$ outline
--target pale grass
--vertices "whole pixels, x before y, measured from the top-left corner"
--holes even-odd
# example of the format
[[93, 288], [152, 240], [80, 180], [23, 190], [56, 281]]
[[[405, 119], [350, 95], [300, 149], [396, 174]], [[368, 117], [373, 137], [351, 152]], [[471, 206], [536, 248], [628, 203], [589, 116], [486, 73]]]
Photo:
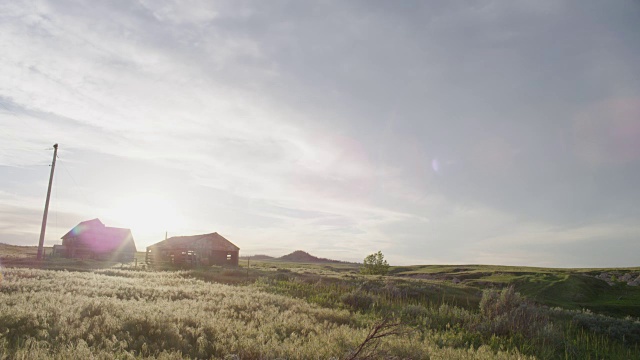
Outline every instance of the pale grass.
[[[180, 272], [158, 272], [107, 270], [88, 272], [74, 272], [28, 269], [3, 269], [3, 279], [0, 285], [0, 359], [141, 359], [145, 358], [178, 359], [184, 358], [221, 359], [231, 356], [240, 359], [341, 359], [356, 347], [368, 334], [368, 321], [359, 315], [343, 310], [321, 308], [301, 300], [265, 293], [252, 286], [229, 286], [184, 278]], [[409, 331], [405, 336], [384, 338], [379, 347], [378, 358], [444, 359], [526, 359], [515, 352], [493, 352], [487, 346], [476, 349], [457, 349], [437, 346], [434, 338]]]

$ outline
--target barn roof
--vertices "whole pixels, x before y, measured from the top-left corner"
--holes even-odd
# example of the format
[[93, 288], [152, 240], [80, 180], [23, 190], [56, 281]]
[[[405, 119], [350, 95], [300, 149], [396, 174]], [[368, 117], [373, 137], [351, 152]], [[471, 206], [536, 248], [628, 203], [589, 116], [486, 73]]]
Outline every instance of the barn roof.
[[98, 229], [107, 227], [97, 218], [81, 222], [60, 238], [65, 239], [71, 237], [77, 236], [87, 230], [92, 229]]
[[98, 252], [111, 251], [118, 249], [123, 250], [125, 249], [136, 252], [136, 249], [130, 229], [123, 228], [109, 227], [105, 226], [98, 218], [82, 222], [77, 225], [62, 237], [62, 239], [75, 238], [77, 242], [73, 245], [81, 245], [90, 247]]
[[195, 246], [203, 246], [210, 245], [213, 249], [223, 251], [239, 251], [239, 247], [234, 244], [216, 232], [215, 233], [187, 236], [178, 236], [169, 238], [150, 246], [151, 247], [174, 248], [187, 248]]

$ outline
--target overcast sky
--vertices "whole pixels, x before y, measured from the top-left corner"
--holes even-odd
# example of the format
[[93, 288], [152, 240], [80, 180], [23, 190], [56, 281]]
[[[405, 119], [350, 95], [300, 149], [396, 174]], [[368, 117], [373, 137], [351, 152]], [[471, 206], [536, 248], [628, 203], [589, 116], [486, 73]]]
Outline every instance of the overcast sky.
[[391, 264], [470, 263], [574, 267], [640, 266], [640, 1], [176, 1], [34, 1], [0, 0], [0, 243], [37, 245], [54, 143], [60, 143], [45, 244], [52, 245], [78, 222], [99, 217], [106, 225], [131, 228], [139, 250], [168, 236], [218, 232], [241, 248], [241, 255], [260, 254], [282, 255], [300, 248], [320, 257], [360, 261], [368, 254], [381, 249]]

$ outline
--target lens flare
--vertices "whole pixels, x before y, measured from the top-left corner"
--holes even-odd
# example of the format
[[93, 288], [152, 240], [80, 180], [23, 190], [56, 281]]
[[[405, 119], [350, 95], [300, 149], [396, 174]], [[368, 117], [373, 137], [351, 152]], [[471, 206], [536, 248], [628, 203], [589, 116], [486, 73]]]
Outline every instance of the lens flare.
[[87, 228], [86, 225], [82, 224], [77, 225], [79, 226], [74, 227], [71, 231], [74, 236], [78, 236], [82, 234]]
[[436, 158], [434, 158], [431, 163], [431, 166], [433, 170], [436, 174], [440, 174], [441, 170], [441, 168], [439, 160]]

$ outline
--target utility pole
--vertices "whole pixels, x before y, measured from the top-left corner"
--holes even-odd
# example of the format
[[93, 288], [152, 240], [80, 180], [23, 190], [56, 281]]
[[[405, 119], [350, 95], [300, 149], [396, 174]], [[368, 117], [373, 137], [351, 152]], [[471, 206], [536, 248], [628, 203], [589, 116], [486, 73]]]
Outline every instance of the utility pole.
[[42, 224], [39, 241], [37, 256], [38, 261], [43, 259], [43, 249], [45, 233], [47, 220], [49, 203], [55, 166], [57, 155], [58, 144], [53, 145], [54, 150], [53, 159], [51, 167], [50, 177], [49, 181], [47, 194], [44, 211]]

